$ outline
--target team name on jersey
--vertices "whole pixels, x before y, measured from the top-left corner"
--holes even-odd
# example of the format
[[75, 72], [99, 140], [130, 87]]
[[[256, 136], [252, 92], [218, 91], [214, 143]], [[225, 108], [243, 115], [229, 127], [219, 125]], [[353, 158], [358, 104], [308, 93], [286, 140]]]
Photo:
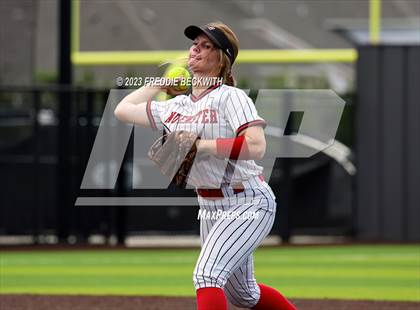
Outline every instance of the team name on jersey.
[[217, 110], [211, 109], [203, 109], [196, 114], [191, 116], [185, 115], [183, 115], [177, 112], [173, 111], [165, 121], [165, 123], [218, 123], [218, 121]]

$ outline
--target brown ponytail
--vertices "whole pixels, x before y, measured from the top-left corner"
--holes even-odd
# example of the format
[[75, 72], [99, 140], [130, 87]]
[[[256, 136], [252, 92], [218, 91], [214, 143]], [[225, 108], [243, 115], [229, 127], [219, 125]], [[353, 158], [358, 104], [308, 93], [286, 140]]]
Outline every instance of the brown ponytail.
[[227, 76], [228, 77], [224, 78], [225, 84], [229, 86], [236, 86], [236, 82], [233, 76], [231, 71], [230, 71]]

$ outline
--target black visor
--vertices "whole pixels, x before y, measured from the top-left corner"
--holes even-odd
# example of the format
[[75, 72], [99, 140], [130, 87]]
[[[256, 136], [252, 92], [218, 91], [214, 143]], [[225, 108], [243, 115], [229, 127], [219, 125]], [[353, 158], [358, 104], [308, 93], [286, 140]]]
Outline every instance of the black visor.
[[208, 26], [200, 27], [193, 25], [189, 25], [184, 31], [184, 33], [189, 39], [194, 40], [198, 35], [203, 33], [207, 35], [212, 42], [226, 54], [230, 61], [232, 66], [234, 62], [236, 57], [233, 46], [229, 40], [224, 33], [224, 32], [217, 28], [212, 26]]

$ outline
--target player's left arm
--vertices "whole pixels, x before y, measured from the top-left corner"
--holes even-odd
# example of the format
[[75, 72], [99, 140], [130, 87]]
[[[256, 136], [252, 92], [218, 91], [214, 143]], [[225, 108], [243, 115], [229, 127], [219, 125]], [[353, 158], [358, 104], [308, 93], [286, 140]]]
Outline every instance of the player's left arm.
[[250, 153], [252, 157], [252, 159], [256, 159], [259, 160], [263, 158], [265, 154], [266, 148], [266, 141], [263, 127], [259, 126], [252, 126], [254, 127], [249, 127], [243, 130], [239, 135], [240, 136], [245, 136], [247, 146]]
[[259, 115], [251, 98], [248, 97], [244, 91], [232, 87], [224, 99], [221, 99], [221, 104], [218, 111], [223, 111], [223, 116], [231, 128], [236, 133], [235, 137], [229, 138], [219, 138], [215, 140], [200, 140], [197, 147], [198, 152], [203, 152], [212, 154], [220, 158], [224, 158], [246, 160], [259, 160], [263, 158], [266, 148], [266, 142], [264, 134], [264, 130], [266, 123]]
[[234, 159], [250, 160], [259, 160], [263, 158], [266, 150], [266, 142], [263, 128], [260, 126], [253, 126], [242, 130], [236, 138], [208, 140], [197, 140], [197, 152], [211, 154], [215, 156]]

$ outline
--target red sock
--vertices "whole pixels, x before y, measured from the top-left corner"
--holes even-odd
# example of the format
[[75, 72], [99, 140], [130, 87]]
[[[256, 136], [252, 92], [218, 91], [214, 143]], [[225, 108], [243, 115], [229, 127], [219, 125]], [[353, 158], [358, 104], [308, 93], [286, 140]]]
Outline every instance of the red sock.
[[197, 299], [197, 310], [228, 310], [227, 301], [223, 289], [214, 287], [210, 287], [206, 288], [201, 288], [196, 291]]
[[297, 308], [292, 304], [279, 292], [273, 288], [266, 286], [262, 284], [258, 284], [261, 292], [259, 301], [258, 301], [257, 305], [251, 309], [258, 310], [297, 310]]

